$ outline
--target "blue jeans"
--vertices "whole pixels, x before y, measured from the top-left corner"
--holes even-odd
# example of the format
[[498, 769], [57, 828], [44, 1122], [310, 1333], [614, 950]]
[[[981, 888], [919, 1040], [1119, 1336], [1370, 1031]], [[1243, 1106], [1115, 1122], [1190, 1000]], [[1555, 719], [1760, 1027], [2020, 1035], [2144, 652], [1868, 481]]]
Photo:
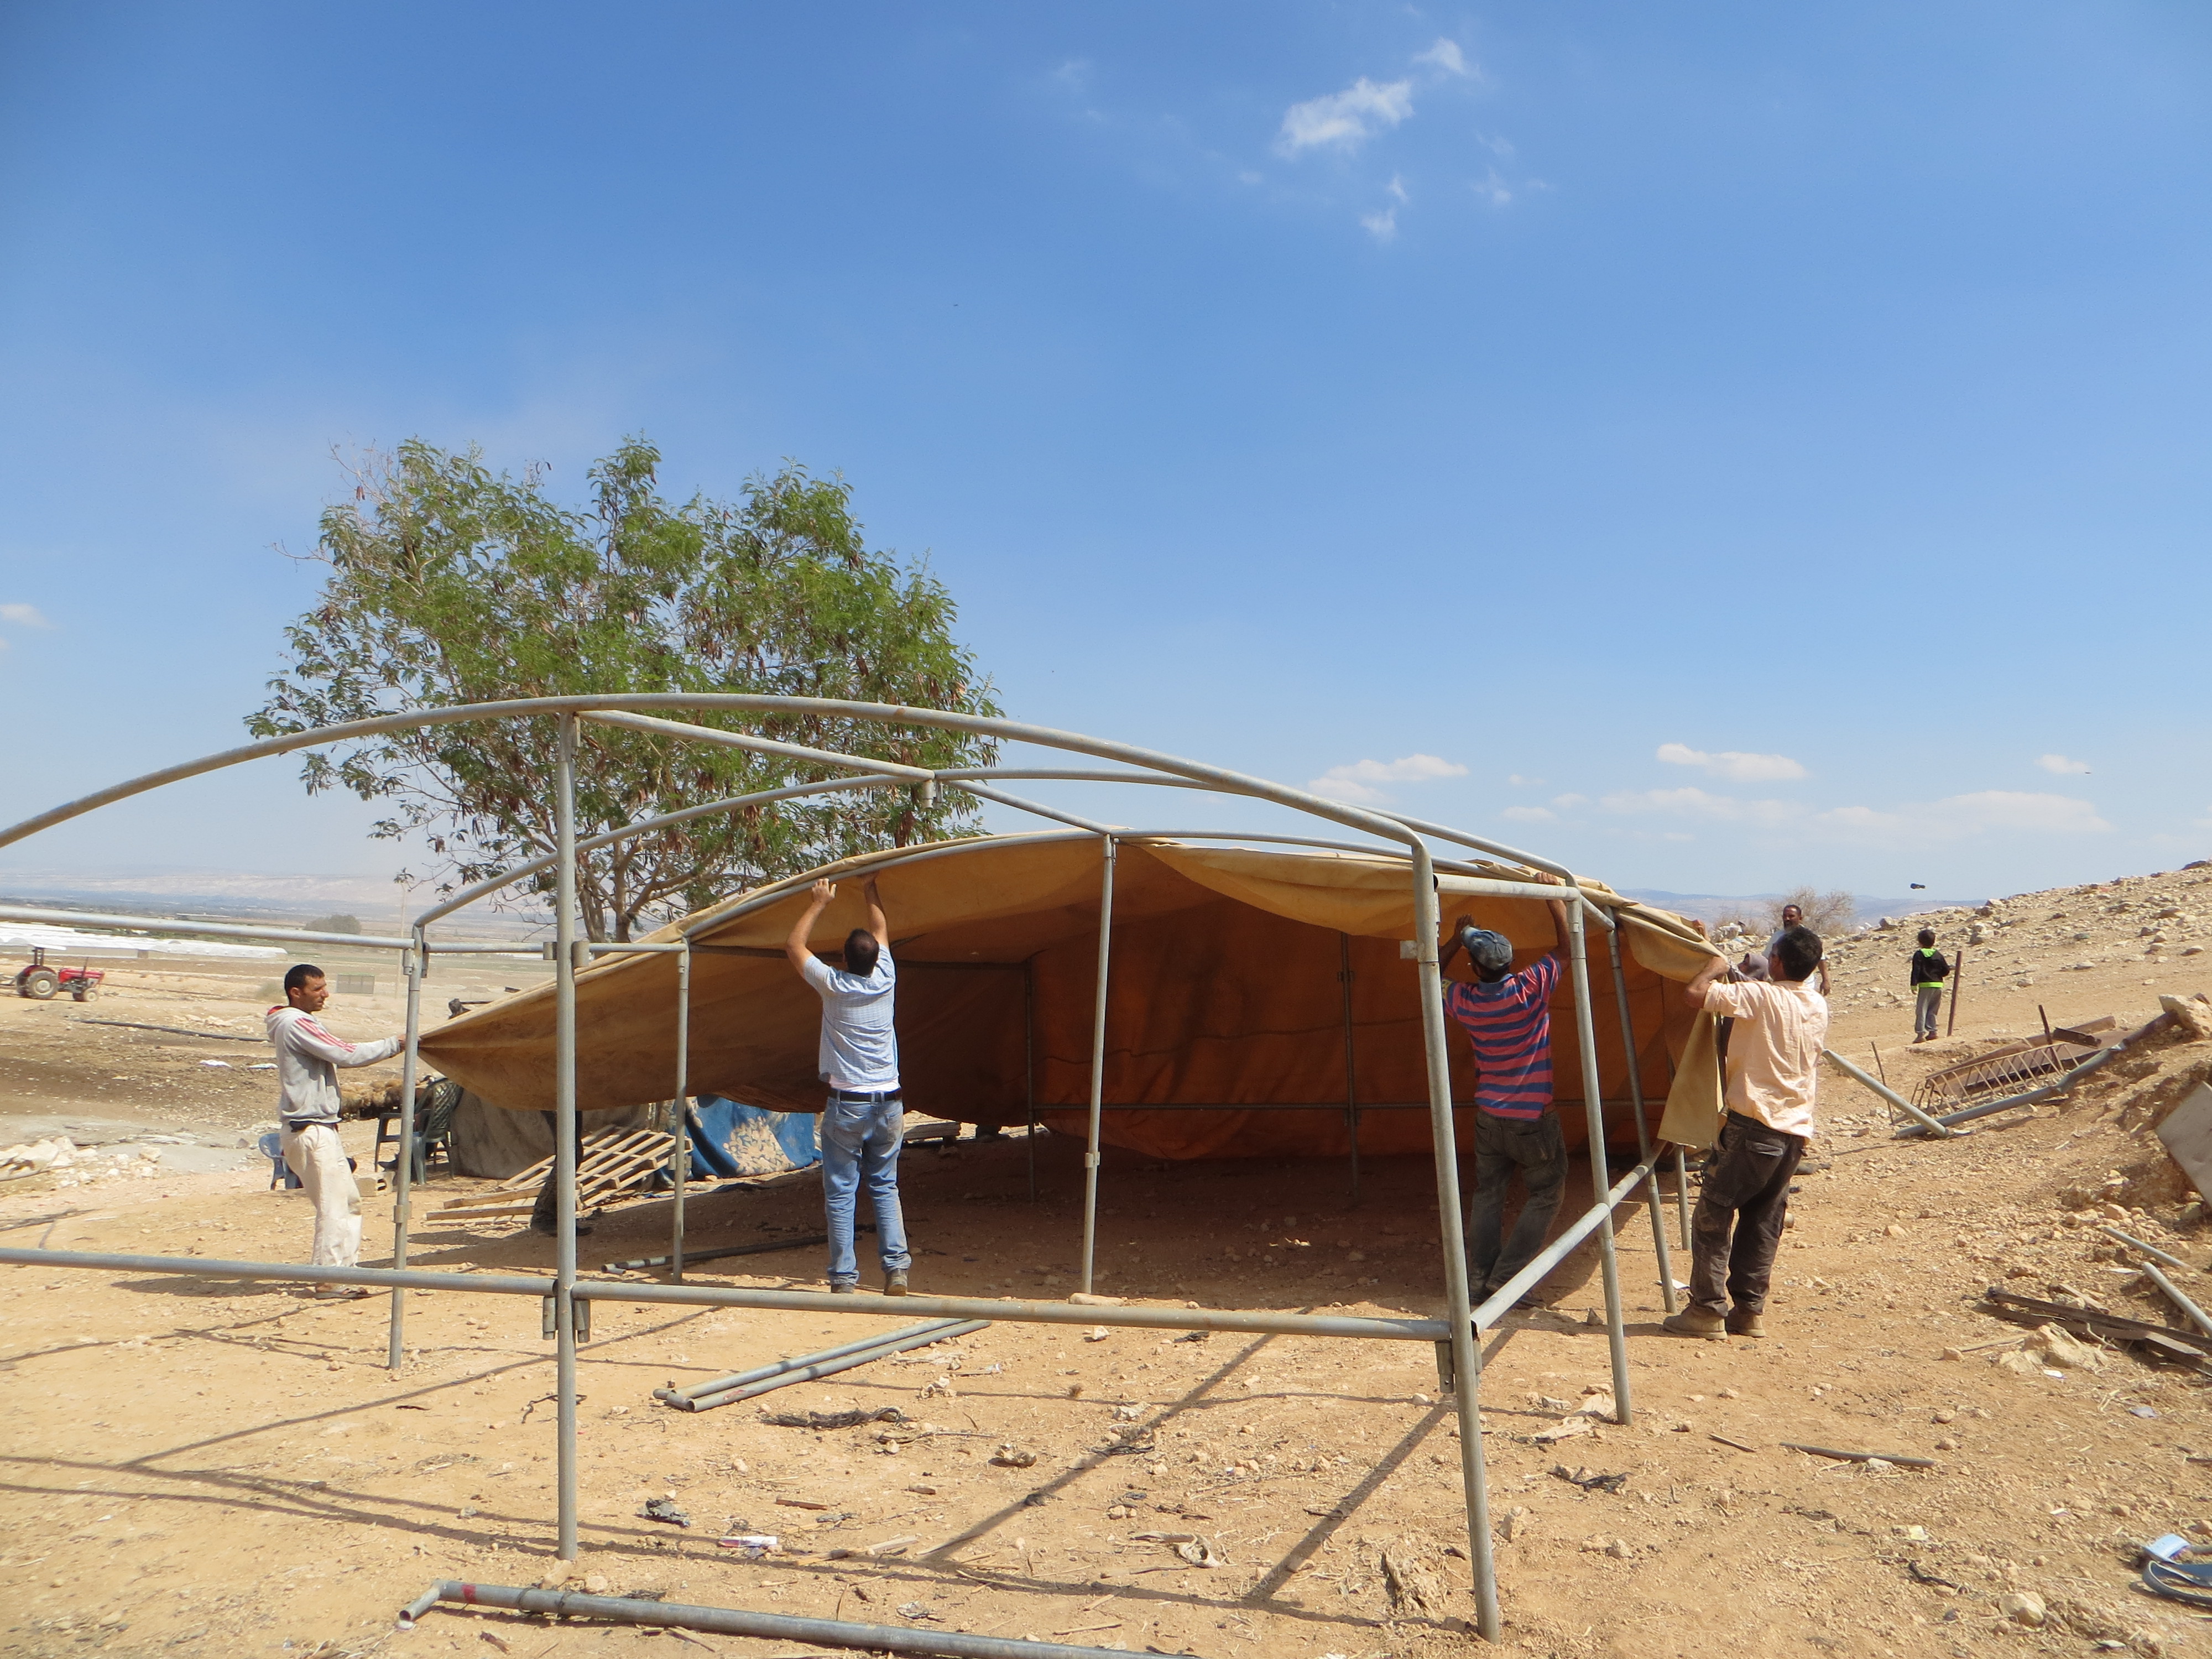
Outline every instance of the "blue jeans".
[[898, 1159], [902, 1146], [904, 1104], [898, 1098], [874, 1103], [843, 1101], [833, 1095], [825, 1102], [819, 1131], [830, 1255], [828, 1277], [832, 1283], [857, 1283], [860, 1276], [854, 1246], [855, 1199], [859, 1188], [865, 1182], [875, 1218], [881, 1261], [885, 1273], [907, 1270], [910, 1262], [897, 1186]]

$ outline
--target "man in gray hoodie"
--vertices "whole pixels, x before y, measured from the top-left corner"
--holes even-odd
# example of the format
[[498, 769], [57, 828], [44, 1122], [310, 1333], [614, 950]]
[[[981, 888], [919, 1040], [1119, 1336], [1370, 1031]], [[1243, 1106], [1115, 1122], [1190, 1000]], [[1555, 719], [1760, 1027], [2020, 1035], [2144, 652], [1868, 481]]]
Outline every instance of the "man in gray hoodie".
[[[362, 1231], [359, 1189], [338, 1134], [341, 1100], [334, 1068], [368, 1066], [389, 1058], [404, 1048], [404, 1035], [361, 1045], [347, 1042], [328, 1032], [315, 1018], [329, 1000], [330, 987], [321, 969], [303, 963], [289, 968], [283, 981], [288, 1002], [267, 1011], [266, 1030], [276, 1054], [283, 1156], [313, 1205], [316, 1218], [312, 1264], [319, 1266], [357, 1266]], [[325, 1299], [355, 1299], [368, 1294], [359, 1287], [324, 1285], [316, 1293]]]

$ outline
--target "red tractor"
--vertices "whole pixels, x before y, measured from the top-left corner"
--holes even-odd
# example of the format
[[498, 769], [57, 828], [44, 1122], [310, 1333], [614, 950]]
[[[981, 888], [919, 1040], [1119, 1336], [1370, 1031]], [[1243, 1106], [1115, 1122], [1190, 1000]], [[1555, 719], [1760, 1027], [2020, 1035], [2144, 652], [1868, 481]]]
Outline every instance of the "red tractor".
[[48, 966], [44, 947], [33, 947], [32, 961], [14, 976], [14, 984], [21, 997], [42, 1000], [52, 999], [59, 991], [66, 988], [79, 1003], [90, 1000], [104, 978], [104, 972], [88, 967]]

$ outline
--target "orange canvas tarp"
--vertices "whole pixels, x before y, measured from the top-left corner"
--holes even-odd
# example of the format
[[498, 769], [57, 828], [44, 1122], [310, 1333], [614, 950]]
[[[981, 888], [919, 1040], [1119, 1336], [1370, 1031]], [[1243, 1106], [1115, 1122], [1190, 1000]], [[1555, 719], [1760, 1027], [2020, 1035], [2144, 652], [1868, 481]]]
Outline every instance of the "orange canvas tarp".
[[[1426, 1088], [1414, 963], [1400, 956], [1414, 921], [1410, 873], [1403, 860], [1309, 850], [1259, 850], [1157, 841], [1122, 842], [1116, 860], [1103, 1094], [1106, 1111], [1104, 1139], [1152, 1156], [1325, 1155], [1347, 1150], [1347, 997], [1352, 1093], [1367, 1108], [1425, 1103]], [[898, 1031], [908, 1109], [988, 1126], [1024, 1123], [1031, 1108], [1054, 1130], [1081, 1133], [1089, 1089], [1103, 846], [1094, 837], [981, 837], [884, 868], [878, 878], [899, 970]], [[781, 958], [781, 944], [807, 900], [801, 883], [742, 915], [743, 895], [653, 937], [693, 936], [690, 1086], [781, 1110], [819, 1110], [818, 1001]], [[605, 959], [578, 976], [578, 1104], [593, 1109], [664, 1098], [674, 1092], [676, 962], [657, 955]], [[1619, 909], [1638, 1076], [1654, 1126], [1677, 1073], [1693, 1019], [1673, 991], [1714, 953], [1682, 919], [1624, 901]], [[553, 991], [547, 986], [468, 1014], [423, 1038], [423, 1054], [485, 1098], [515, 1109], [551, 1109]], [[1633, 1144], [1624, 1046], [1604, 930], [1589, 931], [1595, 1038], [1610, 1132]], [[1438, 878], [1445, 921], [1462, 913], [1514, 939], [1518, 967], [1551, 946], [1551, 921], [1540, 901], [1481, 896], [1449, 872]], [[1552, 1011], [1557, 1094], [1570, 1137], [1579, 1142], [1583, 1118], [1571, 989], [1565, 974]], [[1423, 1151], [1431, 1144], [1425, 1110], [1374, 1109], [1359, 1124], [1363, 1153]], [[864, 920], [858, 878], [843, 883], [811, 942], [826, 951]], [[1465, 1036], [1450, 1034], [1455, 1098], [1472, 1100], [1475, 1070]], [[1254, 1110], [1285, 1104], [1327, 1110]]]

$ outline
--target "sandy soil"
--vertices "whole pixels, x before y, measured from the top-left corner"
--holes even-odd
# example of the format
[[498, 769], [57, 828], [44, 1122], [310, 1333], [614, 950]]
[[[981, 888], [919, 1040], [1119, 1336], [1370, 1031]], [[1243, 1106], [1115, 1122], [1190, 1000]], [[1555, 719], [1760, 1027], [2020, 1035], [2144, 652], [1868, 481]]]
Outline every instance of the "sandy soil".
[[[1510, 1653], [1588, 1655], [2083, 1653], [2100, 1641], [2147, 1652], [2195, 1650], [2200, 1620], [2130, 1589], [2134, 1545], [2171, 1528], [2212, 1541], [2212, 1426], [2201, 1378], [2114, 1352], [2054, 1376], [1996, 1366], [2022, 1333], [1974, 1310], [1988, 1282], [2164, 1316], [2094, 1221], [2108, 1217], [2195, 1263], [2209, 1247], [2147, 1125], [2212, 1062], [2212, 1044], [2157, 1039], [2065, 1104], [1953, 1143], [1893, 1142], [1881, 1103], [1838, 1079], [1795, 1206], [1767, 1342], [1696, 1343], [1663, 1335], [1650, 1225], [1623, 1218], [1635, 1426], [1601, 1425], [1545, 1442], [1610, 1382], [1590, 1251], [1547, 1285], [1555, 1310], [1514, 1316], [1487, 1345], [1485, 1419]], [[1455, 1448], [1427, 1346], [997, 1327], [943, 1349], [781, 1391], [760, 1404], [782, 1412], [897, 1407], [915, 1421], [817, 1432], [767, 1425], [755, 1404], [689, 1415], [655, 1406], [649, 1391], [890, 1328], [886, 1319], [599, 1306], [582, 1364], [583, 1583], [676, 1600], [1172, 1652], [1362, 1659], [1471, 1650]], [[410, 1296], [406, 1369], [384, 1370], [386, 1308], [185, 1278], [0, 1269], [6, 1475], [0, 1478], [0, 1652], [42, 1655], [512, 1652], [525, 1657], [690, 1645], [678, 1637], [443, 1610], [400, 1633], [393, 1612], [437, 1577], [534, 1583], [552, 1568], [551, 1357], [529, 1301]], [[1306, 1162], [1159, 1165], [1109, 1156], [1103, 1290], [1210, 1304], [1432, 1313], [1438, 1306], [1431, 1175], [1415, 1160], [1370, 1161], [1356, 1208], [1340, 1169]], [[2038, 896], [2001, 910], [2094, 912], [2089, 942], [1997, 928], [2032, 987], [1969, 976], [1957, 1039], [1908, 1050], [1909, 1012], [1850, 988], [1900, 970], [1910, 936], [1879, 934], [1838, 949], [1838, 1048], [1879, 1042], [1893, 1082], [2032, 1026], [2039, 994], [2057, 1024], [2108, 1012], [2139, 1024], [2158, 993], [2212, 980], [2144, 963], [2137, 915], [2197, 900], [2203, 872], [2112, 889]], [[1066, 1291], [1079, 1241], [1080, 1148], [1046, 1139], [1032, 1206], [1020, 1142], [913, 1155], [905, 1181], [921, 1290]], [[0, 1238], [70, 1248], [280, 1259], [303, 1254], [309, 1218], [254, 1169], [0, 1188]], [[49, 1006], [0, 1018], [0, 1084], [86, 1112], [96, 1083], [140, 1066]], [[427, 1267], [544, 1269], [551, 1246], [503, 1223], [440, 1228], [424, 1210], [413, 1260]], [[812, 1188], [696, 1200], [695, 1245], [813, 1231]], [[266, 1077], [184, 1080], [193, 1049], [175, 1055], [171, 1090], [98, 1102], [253, 1127]], [[649, 1203], [605, 1216], [583, 1249], [592, 1266], [665, 1248], [666, 1208]], [[708, 1265], [702, 1280], [776, 1285], [820, 1272], [814, 1250]], [[1781, 1449], [1783, 1439], [1932, 1457], [1934, 1470], [1871, 1472]], [[2007, 1622], [1998, 1599], [2020, 1589], [2048, 1604], [2042, 1630]], [[716, 1545], [725, 1531], [775, 1533], [783, 1547], [759, 1561]], [[672, 1495], [695, 1523], [686, 1530], [641, 1518], [645, 1501]], [[1192, 1567], [1160, 1534], [1197, 1534], [1221, 1565]], [[702, 1638], [711, 1652], [791, 1655], [793, 1645]], [[373, 1034], [381, 1010], [338, 1010], [340, 1029]], [[1617, 1492], [1576, 1486], [1555, 1471], [1626, 1476]], [[1036, 1455], [1027, 1468], [993, 1463], [1005, 1446]], [[478, 1184], [436, 1182], [426, 1204]]]

